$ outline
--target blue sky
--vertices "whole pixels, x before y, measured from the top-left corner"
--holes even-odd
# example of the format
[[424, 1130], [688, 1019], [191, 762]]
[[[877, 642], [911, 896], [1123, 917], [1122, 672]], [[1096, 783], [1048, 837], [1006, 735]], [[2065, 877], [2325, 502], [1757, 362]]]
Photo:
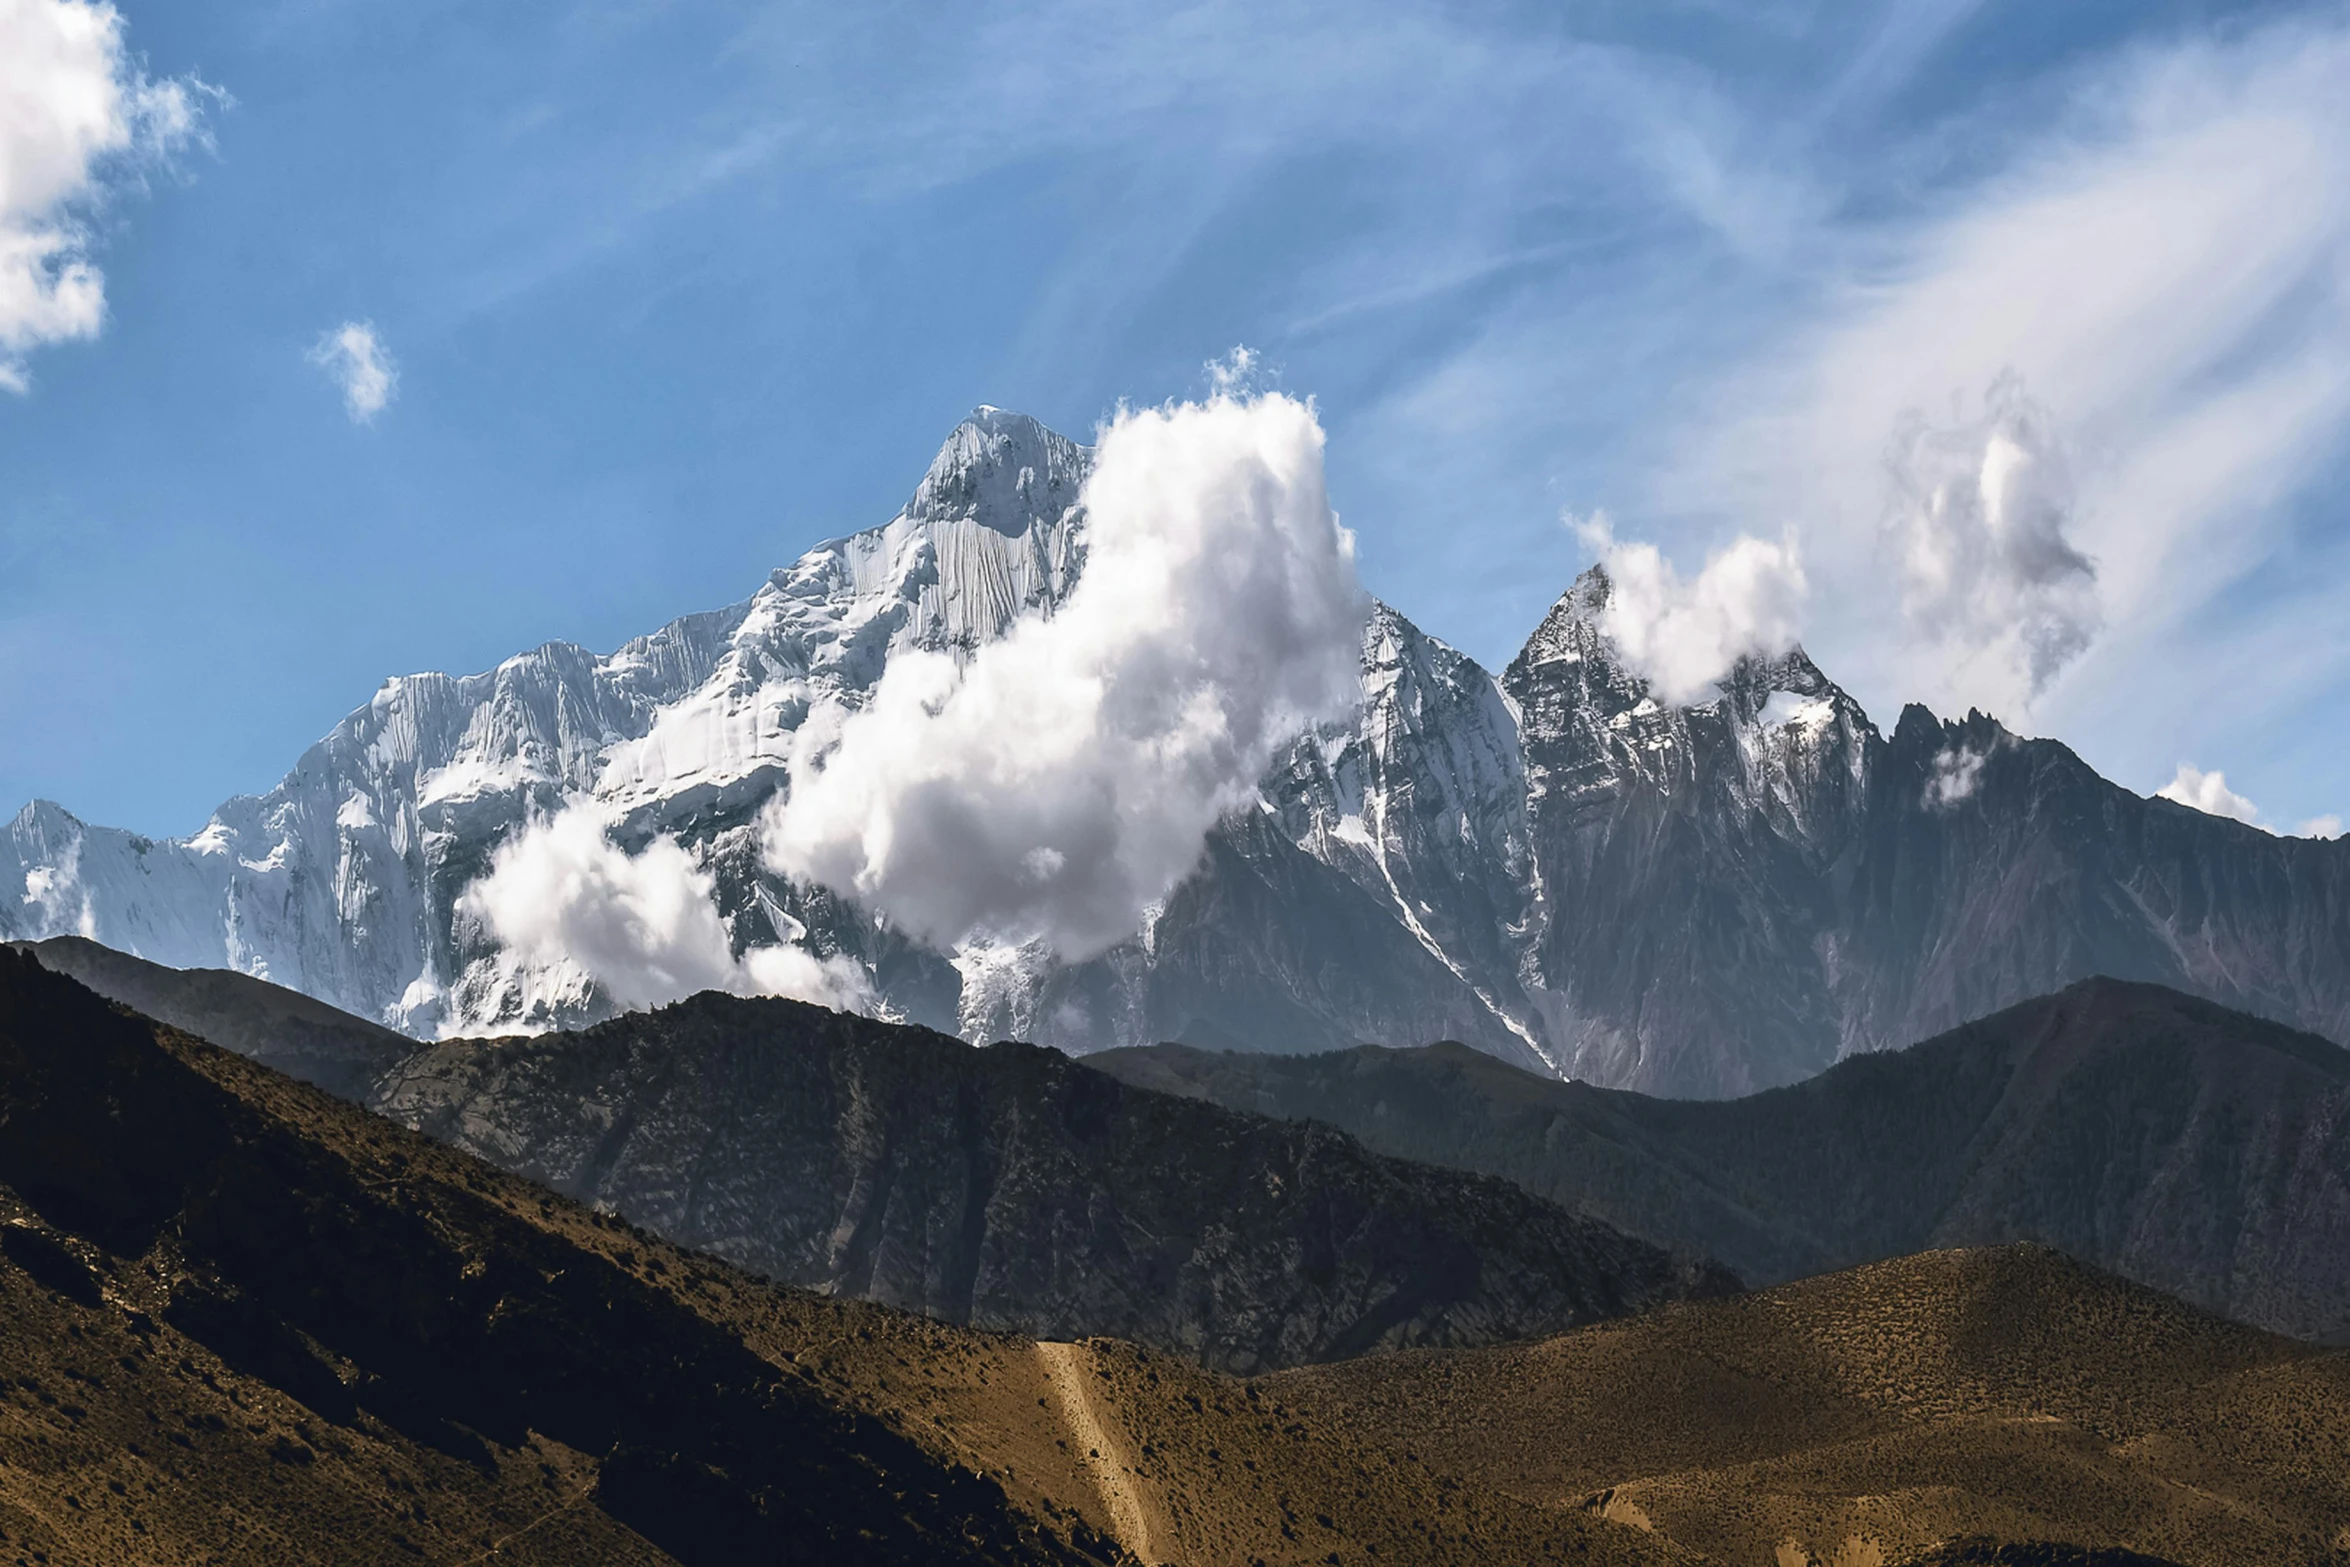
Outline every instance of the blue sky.
[[[0, 448], [0, 809], [43, 795], [95, 821], [184, 834], [224, 795], [261, 790], [388, 673], [480, 667], [548, 638], [607, 648], [679, 614], [739, 599], [815, 540], [887, 519], [961, 413], [989, 401], [1084, 435], [1116, 403], [1198, 394], [1205, 362], [1244, 342], [1324, 417], [1333, 492], [1375, 592], [1498, 669], [1601, 538], [1652, 542], [1689, 582], [1739, 536], [1784, 543], [1803, 562], [1805, 644], [1888, 725], [1904, 698], [1989, 707], [2149, 792], [2187, 765], [2214, 773], [2279, 828], [2350, 810], [2350, 518], [2350, 94], [2350, 13], [2338, 6], [1861, 4], [795, 6], [619, 0], [513, 6], [311, 0], [169, 6], [122, 0], [115, 80], [152, 109], [75, 182], [43, 195], [0, 158], [1, 234], [58, 233], [103, 276], [103, 328], [11, 331], [0, 271]], [[1942, 509], [1994, 460], [2056, 555], [1981, 554], [1986, 528]], [[398, 378], [379, 410], [358, 418], [317, 349], [343, 323], [367, 323]], [[45, 91], [0, 66], [0, 94]]]

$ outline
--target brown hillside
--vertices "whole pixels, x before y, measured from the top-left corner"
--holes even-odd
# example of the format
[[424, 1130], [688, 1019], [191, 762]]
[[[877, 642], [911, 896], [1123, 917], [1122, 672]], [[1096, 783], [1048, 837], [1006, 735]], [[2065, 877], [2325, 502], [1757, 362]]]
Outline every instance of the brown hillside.
[[1891, 1564], [1965, 1536], [2120, 1547], [2192, 1565], [2350, 1562], [2350, 1358], [2225, 1322], [2037, 1247], [1929, 1253], [1733, 1300], [1672, 1308], [1535, 1344], [1314, 1368], [1262, 1379], [1263, 1390], [1369, 1442], [1405, 1444], [1531, 1502], [1594, 1507], [1725, 1563]]
[[248, 1062], [118, 1010], [10, 953], [0, 962], [0, 1562], [903, 1563], [1145, 1561], [1214, 1567], [1527, 1563], [2070, 1567], [2340, 1567], [2350, 1543], [2350, 1358], [2230, 1324], [2037, 1248], [1932, 1253], [1736, 1299], [1684, 1304], [1525, 1345], [1396, 1354], [1242, 1380], [1114, 1340], [1046, 1344], [771, 1285], [666, 1244]]
[[1683, 1559], [1651, 1539], [1604, 1521], [1469, 1489], [1428, 1462], [1348, 1448], [1329, 1429], [1234, 1380], [1122, 1345], [1052, 1346], [776, 1287], [676, 1249], [242, 1059], [119, 1010], [13, 952], [0, 959], [0, 1373], [0, 1560], [52, 1563], [316, 1562], [1053, 1563], [1128, 1559], [1213, 1563], [1581, 1561], [1634, 1567]]

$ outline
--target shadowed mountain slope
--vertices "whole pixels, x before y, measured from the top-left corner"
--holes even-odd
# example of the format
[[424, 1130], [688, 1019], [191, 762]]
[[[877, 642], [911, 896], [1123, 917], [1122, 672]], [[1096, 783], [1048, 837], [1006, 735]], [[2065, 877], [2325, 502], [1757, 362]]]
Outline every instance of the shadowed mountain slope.
[[1113, 1339], [1043, 1343], [753, 1281], [212, 1047], [104, 1005], [72, 981], [0, 954], [0, 1546], [59, 1567], [250, 1560], [332, 1563], [1143, 1562], [1215, 1567], [1759, 1564], [1804, 1567], [1911, 1561], [2057, 1567], [2144, 1567], [2090, 1547], [2198, 1567], [2339, 1566], [2350, 1542], [2350, 1358], [2234, 1326], [2037, 1249], [1929, 1254], [1745, 1297], [1680, 1303], [1531, 1344], [1380, 1355], [1241, 1381]]
[[1407, 1345], [1472, 1344], [1539, 1335], [1736, 1281], [1495, 1180], [1379, 1156], [1322, 1125], [1281, 1122], [1124, 1085], [1045, 1049], [1006, 1042], [978, 1050], [951, 1037], [790, 1003], [706, 994], [670, 1007], [532, 1041], [453, 1041], [418, 1051], [370, 1092], [374, 1109], [515, 1172], [774, 1279], [919, 1310], [938, 1318], [1059, 1338], [1109, 1333], [1186, 1353], [1213, 1367], [1244, 1372]]
[[1546, 1333], [1689, 1294], [1737, 1287], [1719, 1266], [1657, 1248], [1500, 1181], [1373, 1155], [1348, 1136], [1122, 1086], [1049, 1050], [1009, 1043], [977, 1050], [951, 1037], [785, 1002], [709, 995], [572, 1034], [416, 1047], [386, 1067], [367, 1024], [310, 1017], [317, 1004], [238, 975], [168, 970], [76, 943], [61, 954], [100, 988], [146, 999], [177, 1027], [217, 1027], [247, 1050], [511, 1171], [769, 1278], [968, 1323], [1062, 1338], [1113, 1333], [1242, 1372], [1404, 1345], [1475, 1344]]
[[1077, 1560], [982, 1477], [947, 1467], [871, 1417], [843, 1408], [659, 1286], [530, 1216], [531, 1193], [272, 1072], [126, 1013], [14, 952], [0, 954], [0, 1179], [18, 1227], [7, 1232], [9, 1332], [56, 1372], [55, 1394], [20, 1377], [9, 1390], [8, 1533], [87, 1557], [102, 1512], [115, 1545], [167, 1560], [258, 1533], [311, 1560], [398, 1560], [404, 1548], [447, 1561], [507, 1542], [510, 1559], [718, 1562], [756, 1553], [878, 1563]]
[[344, 1097], [357, 1098], [386, 1069], [415, 1050], [417, 1042], [294, 991], [226, 969], [167, 969], [78, 936], [67, 936], [13, 946], [33, 953], [49, 970], [70, 976], [94, 991], [133, 1010]]
[[1753, 1282], [1767, 1283], [1937, 1246], [2037, 1240], [2203, 1306], [2274, 1330], [2315, 1337], [2350, 1329], [2350, 1054], [2323, 1040], [2157, 987], [2094, 979], [1902, 1051], [1855, 1057], [1804, 1083], [1732, 1101], [1672, 1101], [1539, 1078], [1458, 1046], [1282, 1058], [1164, 1046], [1086, 1057], [1086, 1065], [1141, 1086], [1197, 1095], [1240, 1110], [1323, 1120], [1388, 1153], [1497, 1174], [1653, 1239], [1709, 1252]]

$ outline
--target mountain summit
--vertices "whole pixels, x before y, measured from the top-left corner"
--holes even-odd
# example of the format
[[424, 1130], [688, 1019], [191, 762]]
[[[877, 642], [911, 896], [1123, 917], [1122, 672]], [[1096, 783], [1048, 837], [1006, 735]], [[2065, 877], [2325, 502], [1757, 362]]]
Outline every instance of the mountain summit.
[[1743, 663], [1702, 703], [1662, 703], [1599, 629], [1611, 584], [1597, 569], [1573, 583], [1499, 678], [1382, 605], [1365, 626], [1359, 710], [1290, 746], [1137, 938], [1079, 966], [1027, 947], [930, 951], [823, 888], [795, 885], [762, 868], [755, 827], [813, 707], [862, 705], [892, 658], [912, 647], [966, 656], [1027, 613], [1051, 613], [1084, 571], [1086, 449], [1019, 415], [982, 407], [952, 433], [902, 511], [880, 527], [820, 545], [734, 606], [684, 618], [604, 656], [552, 643], [477, 675], [391, 679], [264, 795], [228, 801], [193, 838], [150, 841], [36, 802], [0, 832], [0, 940], [80, 934], [173, 966], [225, 967], [264, 977], [415, 1035], [594, 1022], [615, 1009], [593, 984], [516, 959], [460, 913], [459, 898], [517, 826], [574, 798], [595, 802], [627, 848], [670, 834], [709, 872], [736, 950], [783, 939], [858, 965], [893, 1014], [975, 1039], [1017, 1036], [1081, 1051], [1165, 1039], [1284, 1052], [1455, 1038], [1536, 1071], [1669, 1094], [1719, 1097], [1801, 1079], [1850, 1054], [1905, 1043], [2096, 973], [2160, 982], [2339, 1040], [2350, 1038], [2350, 843], [2282, 839], [2113, 786], [2060, 744], [1908, 708], [1889, 737], [1802, 652]]
[[1048, 429], [1030, 417], [982, 405], [959, 426], [941, 448], [904, 511], [904, 517], [925, 522], [948, 520], [972, 521], [1017, 538], [1030, 520], [1039, 517], [1057, 518], [1073, 507], [1090, 468], [1090, 451]]

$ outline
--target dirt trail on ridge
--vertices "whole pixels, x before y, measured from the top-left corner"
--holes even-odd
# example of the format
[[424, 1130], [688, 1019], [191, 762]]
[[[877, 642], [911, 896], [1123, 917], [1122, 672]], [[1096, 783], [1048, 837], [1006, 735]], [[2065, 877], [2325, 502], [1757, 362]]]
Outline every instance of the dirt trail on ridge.
[[1159, 1561], [1151, 1548], [1148, 1515], [1132, 1478], [1133, 1460], [1123, 1444], [1104, 1426], [1087, 1385], [1093, 1357], [1083, 1344], [1039, 1341], [1036, 1346], [1054, 1401], [1097, 1488], [1118, 1542], [1146, 1564]]

